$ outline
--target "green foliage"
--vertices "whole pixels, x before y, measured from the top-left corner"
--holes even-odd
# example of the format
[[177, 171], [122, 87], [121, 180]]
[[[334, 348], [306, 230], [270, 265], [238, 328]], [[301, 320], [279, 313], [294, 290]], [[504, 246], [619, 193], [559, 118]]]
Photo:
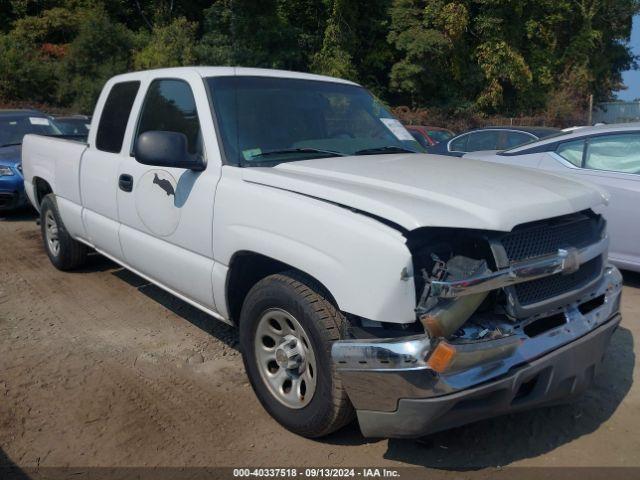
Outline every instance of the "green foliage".
[[104, 81], [112, 75], [130, 70], [197, 64], [246, 66], [310, 71], [359, 81], [387, 103], [436, 108], [457, 113], [523, 115], [544, 111], [553, 119], [570, 118], [576, 108], [583, 108], [589, 94], [594, 94], [596, 101], [609, 99], [621, 83], [621, 73], [636, 62], [628, 47], [632, 16], [640, 11], [640, 0], [267, 0], [0, 0], [0, 100], [46, 102], [90, 112]]
[[69, 46], [68, 53], [61, 62], [58, 97], [62, 104], [70, 105], [83, 112], [90, 112], [106, 80], [114, 75], [127, 72], [131, 67], [131, 52], [133, 41], [132, 34], [124, 25], [112, 22], [106, 12], [100, 8], [89, 11], [82, 11], [77, 18], [80, 22], [78, 34]]
[[354, 32], [349, 29], [349, 17], [357, 14], [347, 0], [334, 0], [332, 11], [327, 21], [321, 50], [314, 55], [312, 59], [311, 66], [312, 71], [327, 75], [356, 80], [357, 75], [350, 52], [351, 47], [355, 41], [353, 37]]
[[428, 104], [455, 108], [473, 103], [475, 110], [490, 113], [521, 114], [545, 108], [550, 100], [559, 98], [557, 92], [566, 88], [566, 78], [579, 69], [589, 78], [580, 94], [584, 100], [593, 92], [597, 99], [608, 99], [621, 82], [620, 73], [631, 66], [633, 58], [625, 42], [629, 38], [631, 18], [640, 8], [638, 0], [454, 0], [394, 0], [391, 12], [391, 27], [389, 39], [402, 55], [391, 69], [391, 87], [403, 101], [413, 105]]
[[36, 102], [51, 102], [54, 98], [56, 86], [55, 64], [40, 50], [38, 45], [26, 38], [22, 38], [12, 33], [0, 35], [0, 100], [6, 101], [19, 100], [32, 100]]
[[145, 38], [145, 46], [134, 55], [134, 68], [139, 69], [145, 69], [191, 65], [196, 64], [196, 51], [195, 47], [196, 39], [197, 24], [187, 21], [183, 16], [166, 25], [154, 27], [151, 35]]

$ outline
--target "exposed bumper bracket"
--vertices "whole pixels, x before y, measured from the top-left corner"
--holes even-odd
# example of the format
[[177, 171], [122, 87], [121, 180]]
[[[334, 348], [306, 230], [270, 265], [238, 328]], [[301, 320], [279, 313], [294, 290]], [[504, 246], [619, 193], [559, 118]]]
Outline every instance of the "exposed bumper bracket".
[[608, 237], [604, 237], [598, 242], [581, 249], [570, 248], [558, 250], [557, 254], [549, 255], [532, 260], [514, 263], [507, 268], [498, 270], [490, 273], [451, 282], [434, 280], [430, 284], [430, 296], [442, 298], [451, 298], [485, 292], [536, 279], [561, 273], [567, 274], [575, 272], [581, 265], [604, 253], [608, 248], [609, 241]]

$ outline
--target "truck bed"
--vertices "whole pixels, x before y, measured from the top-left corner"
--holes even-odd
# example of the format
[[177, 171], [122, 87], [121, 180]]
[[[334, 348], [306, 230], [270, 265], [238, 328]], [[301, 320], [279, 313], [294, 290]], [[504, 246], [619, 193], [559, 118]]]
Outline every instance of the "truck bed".
[[80, 183], [79, 179], [82, 155], [87, 148], [87, 143], [77, 139], [53, 137], [29, 134], [23, 138], [22, 160], [25, 183], [25, 189], [33, 205], [38, 209], [38, 203], [35, 197], [34, 183], [39, 179], [45, 180], [56, 194], [56, 196], [81, 206]]

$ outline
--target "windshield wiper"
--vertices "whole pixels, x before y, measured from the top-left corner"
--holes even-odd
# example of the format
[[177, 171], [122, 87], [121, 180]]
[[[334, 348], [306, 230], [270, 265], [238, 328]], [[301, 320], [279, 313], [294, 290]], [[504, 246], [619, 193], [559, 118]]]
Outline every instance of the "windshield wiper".
[[267, 157], [267, 156], [280, 155], [294, 153], [320, 153], [332, 156], [345, 156], [345, 154], [329, 150], [317, 149], [315, 148], [305, 147], [303, 148], [293, 148], [274, 150], [267, 151], [251, 156], [251, 159]]
[[0, 145], [0, 148], [5, 147], [11, 146], [20, 145], [23, 143], [21, 142], [17, 142], [15, 143], [11, 143]]
[[[249, 167], [254, 166], [274, 166], [280, 163], [284, 163], [296, 161], [300, 161], [315, 158], [337, 157], [346, 156], [346, 154], [328, 150], [309, 148], [293, 148], [267, 151], [252, 156], [247, 161], [243, 162], [243, 166]], [[286, 155], [292, 153], [300, 153], [304, 154], [309, 153], [316, 153], [321, 155], [314, 157], [310, 157], [287, 159], [269, 159], [264, 157], [283, 155]], [[254, 160], [256, 159], [263, 159], [261, 160]]]
[[386, 153], [419, 153], [414, 150], [408, 148], [397, 146], [383, 146], [381, 147], [369, 148], [356, 151], [353, 155], [383, 154]]

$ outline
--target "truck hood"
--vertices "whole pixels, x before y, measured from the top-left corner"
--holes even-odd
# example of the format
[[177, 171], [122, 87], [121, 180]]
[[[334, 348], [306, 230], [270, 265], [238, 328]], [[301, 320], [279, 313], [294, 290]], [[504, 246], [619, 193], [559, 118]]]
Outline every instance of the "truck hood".
[[12, 146], [0, 147], [0, 165], [5, 166], [16, 167], [21, 161], [21, 153], [22, 145], [10, 145]]
[[602, 191], [582, 183], [554, 175], [517, 167], [428, 154], [392, 154], [327, 158], [283, 163], [273, 167], [249, 167], [242, 170], [245, 181], [289, 191], [320, 199], [364, 212], [397, 224], [407, 230], [430, 226], [509, 231], [518, 224], [562, 215], [590, 208], [605, 202], [606, 198]]

